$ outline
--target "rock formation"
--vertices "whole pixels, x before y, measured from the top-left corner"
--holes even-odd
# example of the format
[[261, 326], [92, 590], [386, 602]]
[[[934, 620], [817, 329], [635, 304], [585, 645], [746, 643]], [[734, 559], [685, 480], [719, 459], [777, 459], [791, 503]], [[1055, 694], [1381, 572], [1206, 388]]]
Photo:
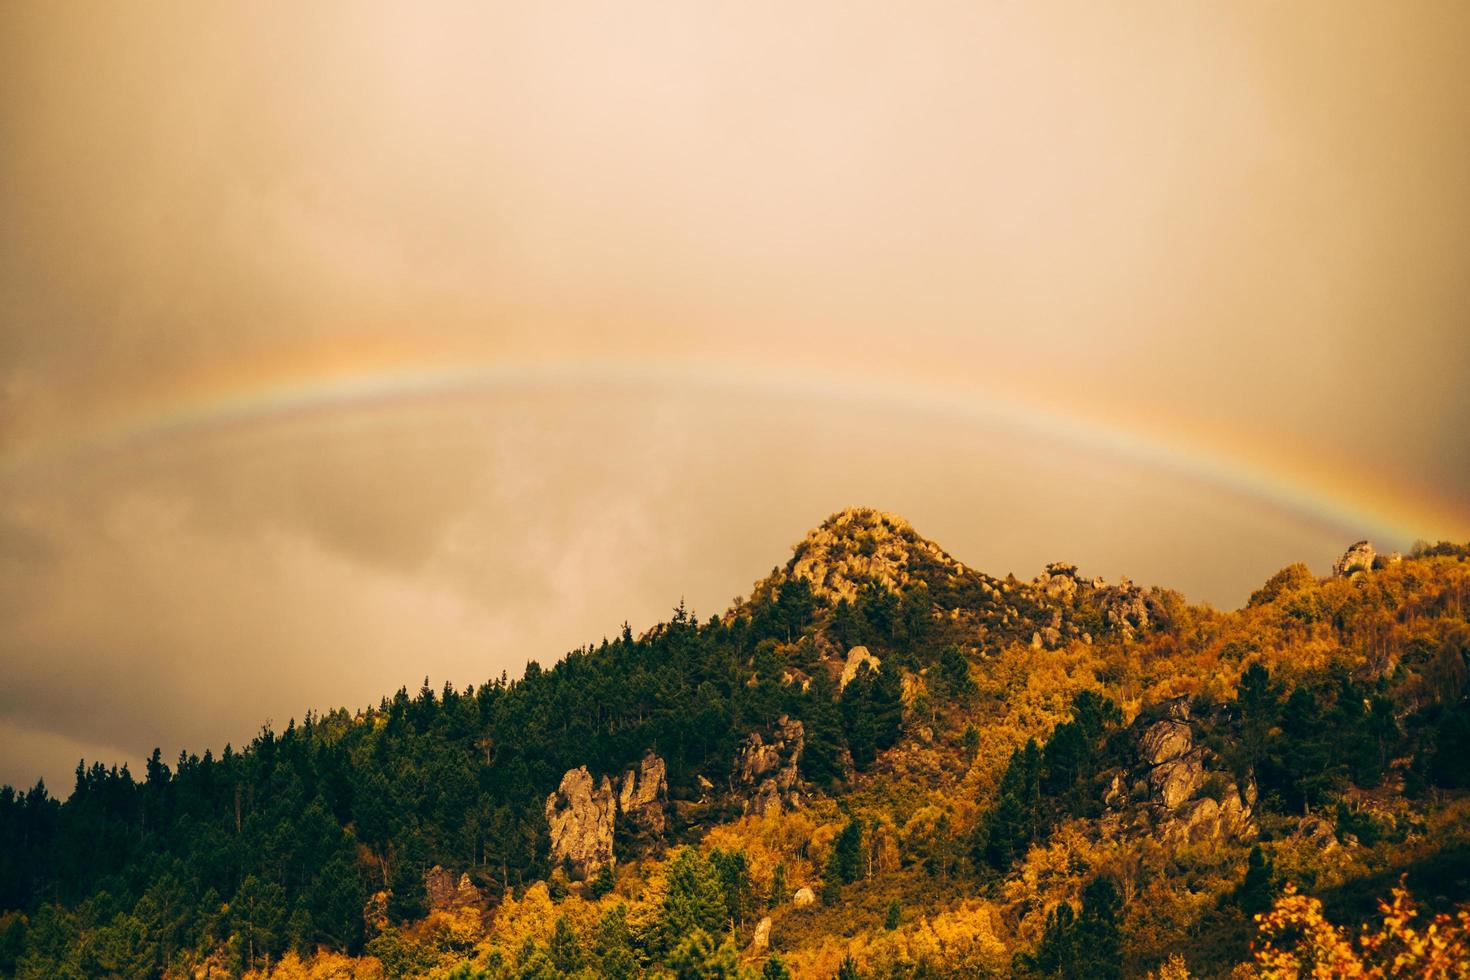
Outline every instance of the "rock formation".
[[565, 773], [557, 790], [547, 798], [545, 813], [550, 835], [552, 864], [568, 866], [572, 880], [590, 880], [604, 867], [614, 864], [613, 841], [616, 803], [611, 782], [605, 775], [596, 786], [586, 766]]
[[1250, 837], [1254, 832], [1252, 813], [1257, 793], [1253, 779], [1240, 785], [1199, 742], [1187, 699], [1181, 698], [1165, 704], [1163, 717], [1146, 724], [1138, 721], [1135, 738], [1139, 765], [1130, 773], [1114, 772], [1103, 794], [1113, 830], [1139, 819], [1162, 840], [1178, 843], [1230, 837]]
[[472, 884], [467, 873], [461, 874], [457, 882], [451, 873], [440, 866], [436, 865], [424, 874], [425, 891], [430, 910], [437, 911], [478, 905], [481, 898], [479, 891]]
[[798, 908], [810, 906], [814, 904], [816, 900], [815, 894], [811, 888], [807, 887], [802, 887], [795, 892], [793, 896], [793, 905]]
[[639, 763], [629, 768], [615, 781], [606, 776], [596, 782], [585, 766], [566, 772], [557, 790], [547, 798], [545, 810], [550, 836], [552, 864], [569, 866], [571, 880], [591, 880], [603, 867], [614, 864], [614, 833], [623, 831], [623, 843], [661, 844], [667, 828], [668, 791], [665, 760], [649, 750]]
[[782, 578], [802, 578], [810, 582], [815, 595], [834, 603], [841, 598], [853, 602], [864, 586], [873, 582], [888, 590], [902, 590], [918, 578], [936, 587], [942, 579], [975, 574], [932, 542], [919, 535], [903, 518], [869, 508], [853, 507], [834, 514], [798, 544], [787, 567], [757, 586], [757, 592], [772, 591]]
[[762, 918], [756, 927], [751, 946], [752, 953], [759, 955], [769, 950], [770, 944], [770, 932], [773, 920], [768, 916]]
[[667, 824], [668, 793], [665, 761], [650, 750], [637, 765], [627, 769], [618, 783], [617, 804], [618, 813], [628, 829], [635, 837], [646, 840], [662, 840]]
[[866, 665], [875, 672], [882, 666], [879, 658], [873, 656], [865, 646], [855, 646], [848, 651], [846, 661], [843, 667], [839, 683], [839, 689], [844, 689], [857, 675], [862, 666]]
[[756, 731], [747, 736], [739, 751], [732, 774], [732, 788], [742, 795], [744, 812], [762, 815], [771, 811], [779, 812], [784, 808], [799, 808], [802, 804], [799, 764], [804, 747], [804, 728], [801, 721], [788, 719], [783, 714], [768, 742]]
[[1375, 551], [1367, 540], [1354, 543], [1347, 550], [1334, 564], [1332, 570], [1335, 577], [1348, 578], [1356, 573], [1370, 571], [1374, 567]]

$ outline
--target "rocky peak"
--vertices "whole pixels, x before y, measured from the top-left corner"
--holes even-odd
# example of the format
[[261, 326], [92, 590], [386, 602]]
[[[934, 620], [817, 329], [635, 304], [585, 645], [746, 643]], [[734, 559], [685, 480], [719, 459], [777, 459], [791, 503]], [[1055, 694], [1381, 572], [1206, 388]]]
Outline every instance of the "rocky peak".
[[1370, 543], [1365, 540], [1354, 543], [1347, 550], [1334, 564], [1332, 570], [1335, 577], [1348, 578], [1357, 573], [1370, 571], [1374, 567], [1375, 551]]
[[916, 580], [928, 580], [931, 576], [964, 574], [968, 569], [937, 545], [918, 534], [904, 518], [870, 508], [854, 507], [833, 514], [795, 546], [793, 556], [782, 574], [787, 578], [803, 578], [811, 583], [814, 593], [835, 602], [842, 597], [852, 601], [863, 587], [872, 581], [890, 590], [901, 590]]

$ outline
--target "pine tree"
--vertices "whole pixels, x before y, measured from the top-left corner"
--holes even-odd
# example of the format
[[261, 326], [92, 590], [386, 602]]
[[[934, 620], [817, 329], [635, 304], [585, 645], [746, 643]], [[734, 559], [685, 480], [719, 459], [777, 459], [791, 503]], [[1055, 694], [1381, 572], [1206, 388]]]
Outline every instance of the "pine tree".
[[1273, 878], [1274, 868], [1272, 863], [1265, 855], [1259, 845], [1254, 845], [1249, 853], [1245, 877], [1235, 893], [1236, 902], [1248, 917], [1267, 911], [1271, 906], [1274, 896]]
[[896, 898], [890, 901], [885, 915], [884, 924], [884, 928], [890, 932], [898, 928], [901, 918], [901, 906], [899, 900]]

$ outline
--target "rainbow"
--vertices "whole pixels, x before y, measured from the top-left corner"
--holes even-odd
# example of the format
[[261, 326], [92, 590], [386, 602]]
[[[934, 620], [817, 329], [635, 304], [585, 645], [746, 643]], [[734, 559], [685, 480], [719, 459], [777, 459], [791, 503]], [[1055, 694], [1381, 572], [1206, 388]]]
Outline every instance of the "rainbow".
[[214, 431], [318, 415], [407, 405], [467, 396], [576, 387], [702, 391], [734, 395], [787, 397], [855, 403], [995, 427], [1016, 435], [1087, 450], [1198, 481], [1336, 529], [1400, 545], [1422, 536], [1464, 535], [1470, 519], [1446, 505], [1373, 485], [1348, 485], [1337, 475], [1287, 463], [1290, 453], [1243, 452], [1198, 439], [1109, 424], [1030, 401], [877, 376], [836, 375], [733, 362], [601, 358], [588, 360], [390, 361], [314, 369], [279, 365], [266, 371], [214, 379], [123, 412], [109, 411], [102, 423], [76, 427], [27, 441], [0, 454], [0, 476], [101, 452], [123, 450]]

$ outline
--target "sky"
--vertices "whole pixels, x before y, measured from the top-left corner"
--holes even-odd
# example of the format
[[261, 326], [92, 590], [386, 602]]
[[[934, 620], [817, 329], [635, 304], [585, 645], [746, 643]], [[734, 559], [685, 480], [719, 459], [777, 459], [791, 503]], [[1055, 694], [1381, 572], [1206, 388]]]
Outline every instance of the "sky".
[[682, 597], [702, 616], [723, 611], [829, 513], [856, 504], [897, 512], [972, 567], [1029, 578], [1057, 559], [1232, 609], [1277, 568], [1301, 559], [1323, 575], [1349, 542], [1470, 539], [1470, 6], [1459, 2], [1238, 4], [762, 3], [18, 3], [0, 7], [0, 781], [68, 792], [78, 758], [138, 766], [151, 750], [218, 749], [313, 709], [366, 706], [403, 685], [466, 686], [666, 617]]

